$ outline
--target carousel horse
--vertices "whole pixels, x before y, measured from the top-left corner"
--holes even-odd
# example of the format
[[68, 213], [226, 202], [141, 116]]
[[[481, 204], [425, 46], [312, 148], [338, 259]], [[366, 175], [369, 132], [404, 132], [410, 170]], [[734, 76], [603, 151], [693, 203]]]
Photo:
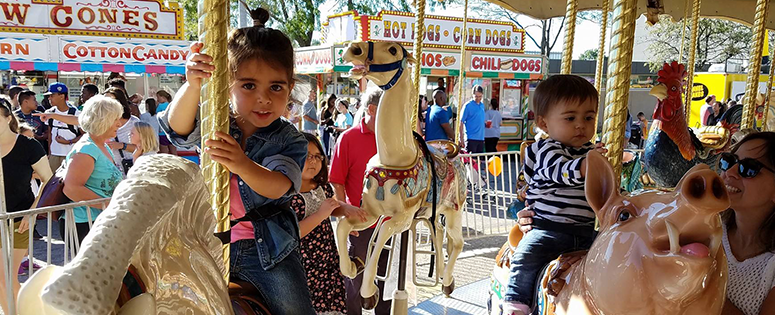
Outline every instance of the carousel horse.
[[[396, 43], [359, 42], [350, 44], [343, 58], [354, 65], [351, 71], [353, 78], [367, 77], [385, 91], [378, 106], [376, 117], [376, 129], [377, 153], [368, 163], [364, 184], [362, 207], [367, 213], [367, 222], [355, 218], [342, 220], [338, 225], [336, 234], [341, 270], [344, 276], [354, 278], [362, 269], [364, 273], [361, 290], [362, 304], [367, 310], [375, 307], [379, 297], [375, 281], [377, 266], [381, 249], [392, 236], [408, 229], [415, 218], [427, 218], [434, 227], [437, 269], [442, 277], [443, 293], [450, 294], [454, 288], [453, 270], [455, 262], [463, 247], [461, 213], [466, 194], [465, 173], [456, 148], [447, 154], [413, 136], [411, 121], [411, 115], [416, 114], [409, 96], [417, 92], [410, 79], [407, 64], [416, 62], [401, 45]], [[382, 223], [376, 233], [375, 250], [371, 251], [365, 264], [359, 259], [354, 260], [348, 256], [347, 237], [351, 231], [363, 230], [373, 225], [381, 216], [390, 217]], [[443, 214], [445, 219], [450, 261], [445, 265], [440, 254], [444, 231], [440, 218]], [[448, 143], [447, 147], [457, 147]]]
[[[730, 203], [725, 187], [720, 177], [706, 165], [697, 165], [685, 174], [674, 191], [646, 191], [626, 196], [621, 195], [615, 181], [613, 169], [603, 156], [593, 151], [588, 154], [585, 194], [600, 223], [599, 233], [589, 251], [569, 253], [550, 263], [539, 278], [533, 314], [636, 314], [720, 314], [724, 302], [727, 278], [727, 262], [724, 251], [721, 247], [722, 230], [719, 212], [728, 208]], [[498, 254], [494, 277], [500, 277], [491, 294], [495, 297], [502, 297], [507, 281], [502, 275], [508, 275], [509, 257], [523, 235], [517, 225], [510, 234], [509, 241]]]
[[24, 285], [19, 293], [18, 314], [52, 315], [58, 314], [100, 315], [117, 314], [233, 314], [245, 301], [236, 301], [233, 311], [226, 280], [220, 240], [213, 235], [215, 219], [207, 198], [209, 195], [198, 166], [182, 158], [162, 154], [140, 158], [117, 188], [107, 209], [97, 218], [74, 259], [63, 267], [49, 266], [34, 274]]

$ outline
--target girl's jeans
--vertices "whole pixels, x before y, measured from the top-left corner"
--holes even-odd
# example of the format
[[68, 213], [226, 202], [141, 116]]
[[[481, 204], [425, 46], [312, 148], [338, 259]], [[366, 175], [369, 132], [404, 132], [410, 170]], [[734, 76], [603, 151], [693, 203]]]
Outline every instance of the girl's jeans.
[[301, 315], [316, 314], [312, 304], [304, 268], [300, 260], [300, 255], [298, 249], [293, 251], [275, 266], [268, 270], [264, 270], [260, 264], [255, 240], [241, 240], [231, 244], [230, 249], [231, 254], [230, 261], [230, 268], [231, 277], [250, 282], [261, 293], [261, 297], [272, 314], [297, 314]]

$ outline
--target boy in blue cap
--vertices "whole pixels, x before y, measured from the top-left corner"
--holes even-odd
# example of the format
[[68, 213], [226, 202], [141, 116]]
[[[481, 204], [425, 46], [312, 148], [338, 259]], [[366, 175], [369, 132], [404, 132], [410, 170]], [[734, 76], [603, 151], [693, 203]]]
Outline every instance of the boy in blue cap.
[[[49, 160], [52, 171], [56, 172], [73, 146], [81, 137], [82, 133], [78, 126], [73, 125], [69, 125], [63, 122], [52, 119], [48, 119], [50, 152]], [[64, 83], [58, 82], [50, 83], [48, 90], [44, 95], [48, 95], [52, 107], [45, 112], [63, 115], [78, 115], [81, 113], [76, 108], [68, 104], [67, 100], [68, 96], [68, 88]]]

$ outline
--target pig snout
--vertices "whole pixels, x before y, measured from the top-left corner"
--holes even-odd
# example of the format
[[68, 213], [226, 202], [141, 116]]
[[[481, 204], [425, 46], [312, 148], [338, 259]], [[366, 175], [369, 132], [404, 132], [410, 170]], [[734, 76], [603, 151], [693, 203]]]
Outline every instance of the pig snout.
[[689, 204], [703, 213], [710, 214], [714, 214], [729, 208], [730, 204], [728, 195], [722, 180], [715, 172], [706, 167], [696, 170], [690, 171], [690, 173], [686, 174], [677, 190]]

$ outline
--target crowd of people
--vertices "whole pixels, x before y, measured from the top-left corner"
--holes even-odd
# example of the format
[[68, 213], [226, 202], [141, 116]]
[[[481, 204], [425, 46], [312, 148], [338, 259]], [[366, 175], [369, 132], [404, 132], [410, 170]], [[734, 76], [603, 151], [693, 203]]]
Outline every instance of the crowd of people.
[[[294, 88], [294, 49], [288, 37], [279, 30], [265, 27], [270, 13], [262, 8], [250, 10], [254, 26], [232, 30], [228, 35], [231, 109], [229, 131], [206, 141], [201, 150], [230, 171], [230, 213], [237, 223], [230, 232], [230, 278], [252, 284], [273, 314], [361, 314], [361, 274], [353, 280], [342, 276], [330, 216], [366, 220], [365, 211], [360, 208], [364, 173], [370, 160], [377, 152], [375, 126], [382, 90], [370, 87], [360, 98], [353, 116], [349, 101], [331, 94], [318, 106], [314, 91], [295, 115], [290, 93]], [[56, 174], [64, 174], [64, 194], [74, 202], [109, 197], [137, 159], [157, 153], [176, 154], [176, 147], [201, 145], [199, 102], [202, 81], [213, 73], [212, 57], [201, 52], [202, 43], [194, 43], [186, 67], [186, 83], [173, 95], [161, 89], [151, 98], [127, 93], [125, 80], [113, 78], [102, 91], [94, 84], [83, 84], [77, 105], [68, 101], [68, 87], [59, 81], [50, 84], [41, 105], [32, 91], [19, 87], [9, 88], [9, 95], [0, 98], [0, 149], [5, 177], [5, 193], [8, 213], [33, 208], [36, 188]], [[587, 248], [594, 239], [594, 215], [584, 197], [585, 155], [592, 150], [606, 152], [602, 143], [592, 143], [599, 96], [591, 84], [578, 76], [558, 75], [540, 83], [533, 98], [537, 124], [548, 136], [527, 148], [524, 173], [528, 183], [527, 197], [532, 209], [520, 212], [519, 224], [526, 233], [511, 263], [511, 278], [505, 298], [505, 314], [529, 314], [535, 278], [543, 265], [563, 252]], [[751, 314], [775, 312], [775, 294], [772, 288], [775, 275], [775, 184], [775, 134], [757, 132], [740, 140], [730, 153], [723, 155], [719, 166], [733, 205], [724, 215], [724, 246], [729, 262], [730, 276], [728, 314]], [[418, 126], [427, 141], [458, 139], [468, 153], [497, 152], [502, 120], [497, 99], [485, 100], [483, 86], [472, 86], [472, 99], [463, 105], [458, 118], [450, 108], [443, 78], [430, 98], [419, 96]], [[13, 268], [18, 269], [27, 250], [27, 231], [33, 223], [24, 218], [14, 221]], [[77, 240], [82, 241], [102, 209], [80, 207], [72, 211]], [[348, 236], [348, 255], [365, 260], [375, 226]], [[374, 314], [390, 314], [390, 302], [379, 300]], [[641, 112], [635, 125], [647, 137], [647, 119]], [[386, 272], [389, 254], [381, 254], [377, 272]], [[724, 114], [720, 105], [708, 103], [712, 111], [708, 119]], [[67, 218], [58, 220], [63, 234]], [[381, 296], [386, 296], [382, 281], [378, 284]], [[456, 117], [462, 126], [457, 131], [453, 128]], [[1, 281], [0, 294], [9, 289]], [[10, 290], [18, 291], [18, 280]]]

